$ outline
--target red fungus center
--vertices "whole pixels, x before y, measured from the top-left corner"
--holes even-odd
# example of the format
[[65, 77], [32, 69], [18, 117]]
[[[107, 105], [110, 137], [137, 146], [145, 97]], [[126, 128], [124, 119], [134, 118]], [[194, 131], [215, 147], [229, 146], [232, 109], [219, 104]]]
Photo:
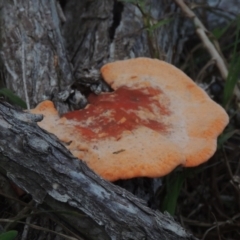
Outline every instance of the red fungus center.
[[[110, 137], [119, 138], [123, 131], [133, 131], [138, 125], [145, 126], [156, 131], [164, 133], [168, 132], [166, 124], [161, 123], [161, 116], [165, 115], [166, 116], [170, 114], [169, 108], [163, 104], [159, 103], [159, 99], [153, 98], [157, 95], [163, 94], [160, 90], [149, 87], [138, 89], [130, 89], [126, 87], [122, 87], [111, 93], [106, 93], [99, 95], [92, 94], [88, 97], [89, 105], [84, 109], [67, 113], [63, 115], [65, 117], [70, 120], [74, 120], [80, 123], [75, 128], [86, 138], [90, 140], [94, 139]], [[141, 117], [141, 112], [144, 112], [156, 115], [153, 120]]]

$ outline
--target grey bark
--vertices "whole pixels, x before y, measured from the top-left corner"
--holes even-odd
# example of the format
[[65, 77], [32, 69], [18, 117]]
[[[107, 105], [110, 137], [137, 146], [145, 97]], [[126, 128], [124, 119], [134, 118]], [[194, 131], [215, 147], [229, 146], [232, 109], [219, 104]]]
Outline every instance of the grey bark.
[[[72, 0], [67, 2], [64, 8], [64, 15], [56, 0], [45, 0], [11, 1], [0, 1], [1, 35], [0, 39], [1, 49], [1, 59], [4, 70], [4, 84], [24, 100], [29, 99], [30, 108], [43, 100], [48, 99], [53, 99], [59, 111], [66, 112], [70, 107], [77, 108], [86, 105], [86, 100], [79, 90], [86, 86], [96, 93], [108, 90], [107, 86], [100, 80], [99, 69], [103, 64], [120, 59], [142, 56], [158, 57], [170, 62], [176, 62], [184, 40], [178, 37], [185, 31], [180, 26], [181, 22], [176, 12], [176, 6], [170, 1], [147, 0], [143, 13], [136, 5], [112, 0], [92, 1], [84, 0], [80, 1]], [[169, 19], [168, 23], [150, 32], [147, 28], [164, 19]], [[71, 88], [73, 83], [77, 84], [80, 88]], [[26, 91], [24, 91], [24, 81], [26, 86]]]
[[[121, 3], [111, 0], [78, 1], [74, 0], [67, 1], [63, 14], [60, 5], [54, 0], [42, 0], [14, 1], [0, 1], [0, 28], [1, 64], [4, 75], [4, 85], [23, 99], [29, 102], [30, 107], [34, 107], [38, 103], [46, 99], [52, 99], [62, 113], [72, 108], [78, 108], [86, 104], [86, 98], [80, 93], [89, 88], [96, 93], [109, 90], [100, 78], [99, 69], [106, 62], [138, 56], [156, 56], [171, 62], [176, 61], [178, 53], [181, 49], [183, 40], [178, 37], [181, 31], [179, 18], [175, 14], [175, 5], [168, 1], [146, 0], [146, 12], [141, 12], [138, 6], [127, 3]], [[59, 209], [74, 210], [81, 214], [77, 217], [65, 215], [60, 217], [66, 219], [72, 226], [90, 239], [192, 239], [191, 235], [187, 233], [170, 217], [148, 208], [138, 199], [126, 191], [99, 178], [80, 161], [74, 158], [55, 137], [38, 128], [34, 122], [40, 119], [31, 115], [14, 110], [11, 106], [1, 103], [0, 108], [0, 168], [4, 170], [6, 175], [27, 192], [31, 194], [36, 202], [45, 204], [55, 210]], [[172, 20], [167, 25], [157, 28], [150, 34], [146, 28], [166, 17]], [[151, 24], [146, 26], [146, 17], [151, 20]]]
[[[69, 91], [69, 87], [73, 80], [70, 64], [67, 60], [66, 56], [66, 52], [60, 30], [60, 22], [56, 6], [55, 0], [47, 0], [35, 1], [1, 1], [0, 6], [0, 10], [1, 20], [0, 24], [1, 28], [1, 37], [0, 41], [1, 47], [1, 59], [5, 68], [5, 83], [6, 87], [14, 91], [19, 96], [27, 102], [29, 98], [31, 108], [41, 101], [52, 98], [56, 98], [58, 93], [62, 91]], [[62, 104], [62, 108], [67, 107]], [[25, 93], [24, 84], [26, 88]]]
[[[148, 57], [156, 57], [169, 62], [176, 62], [181, 51], [184, 39], [179, 35], [183, 36], [184, 29], [180, 27], [181, 22], [177, 13], [177, 9], [172, 1], [156, 0], [145, 0], [144, 9], [135, 4], [126, 3], [129, 1], [112, 1], [114, 0], [90, 1], [84, 0], [80, 3], [76, 0], [72, 0], [67, 3], [64, 10], [67, 20], [63, 26], [63, 34], [69, 54], [69, 58], [74, 66], [74, 77], [78, 83], [83, 84], [84, 80], [89, 84], [89, 78], [97, 83], [92, 85], [92, 90], [101, 91], [101, 87], [98, 87], [99, 80], [97, 76], [91, 73], [98, 69], [104, 64], [111, 61], [143, 56]], [[163, 20], [169, 20], [169, 22], [157, 28], [151, 32], [149, 28]]]
[[36, 121], [40, 121], [42, 116], [29, 114], [15, 109], [10, 105], [0, 101], [0, 167], [12, 181], [27, 192], [31, 194], [34, 200], [39, 204], [43, 203], [55, 210], [74, 211], [80, 215], [59, 215], [67, 220], [77, 230], [90, 239], [154, 239], [195, 239], [189, 234], [168, 215], [164, 215], [158, 211], [154, 211], [146, 207], [143, 202], [127, 191], [102, 179], [90, 170], [83, 162], [78, 159], [73, 157], [70, 153], [58, 140], [55, 136], [43, 130], [37, 126]]

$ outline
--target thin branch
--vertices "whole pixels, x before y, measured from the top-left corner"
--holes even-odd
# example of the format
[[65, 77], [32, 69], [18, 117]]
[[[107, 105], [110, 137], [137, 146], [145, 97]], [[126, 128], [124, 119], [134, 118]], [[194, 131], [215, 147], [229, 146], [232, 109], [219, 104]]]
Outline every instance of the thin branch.
[[226, 80], [228, 75], [228, 70], [226, 65], [223, 59], [220, 54], [217, 50], [216, 48], [210, 40], [206, 33], [208, 33], [208, 31], [201, 21], [199, 19], [191, 9], [185, 4], [183, 0], [175, 0], [176, 3], [186, 15], [188, 17], [192, 19], [196, 29], [196, 32], [204, 44], [206, 48], [212, 57], [216, 62], [216, 64], [218, 68], [223, 79]]
[[[28, 111], [29, 109], [30, 111], [30, 103], [27, 90], [26, 77], [25, 61], [25, 40], [23, 34], [24, 33], [21, 33], [22, 41], [22, 45], [21, 49], [22, 51], [22, 57], [21, 61], [22, 67], [22, 76], [24, 91], [25, 95], [25, 99]], [[21, 32], [23, 32], [22, 30]]]
[[[184, 0], [174, 0], [176, 3], [186, 15], [188, 17], [192, 19], [196, 29], [196, 32], [208, 51], [212, 58], [216, 63], [216, 65], [223, 79], [226, 81], [228, 76], [228, 69], [223, 58], [219, 47], [218, 48], [218, 43], [215, 39], [214, 41], [215, 45], [212, 43], [207, 35], [209, 32], [200, 20], [190, 8], [185, 4]], [[235, 86], [234, 90], [234, 94], [239, 100], [240, 98], [240, 92], [239, 88]]]

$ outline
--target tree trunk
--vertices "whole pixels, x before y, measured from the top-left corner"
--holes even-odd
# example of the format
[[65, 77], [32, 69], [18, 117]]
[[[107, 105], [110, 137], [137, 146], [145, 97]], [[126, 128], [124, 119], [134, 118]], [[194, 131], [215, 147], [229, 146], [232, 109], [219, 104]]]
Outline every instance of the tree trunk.
[[[6, 87], [12, 90], [32, 107], [44, 99], [55, 99], [61, 91], [69, 91], [69, 87], [73, 82], [73, 77], [70, 64], [67, 60], [63, 37], [62, 38], [60, 27], [60, 22], [57, 11], [57, 6], [55, 0], [27, 1], [12, 1], [1, 1], [1, 36], [0, 40], [1, 48], [1, 59], [5, 68], [4, 73]], [[64, 109], [64, 103], [60, 106]], [[59, 101], [54, 102], [59, 104]], [[67, 110], [65, 105], [65, 111]]]
[[[80, 108], [86, 104], [86, 99], [83, 93], [90, 90], [98, 94], [103, 91], [107, 91], [108, 87], [102, 81], [98, 70], [103, 64], [120, 59], [142, 56], [157, 57], [170, 62], [176, 61], [183, 42], [179, 40], [180, 20], [175, 13], [175, 6], [171, 1], [157, 0], [146, 1], [144, 7], [113, 0], [103, 0], [61, 1], [64, 13], [59, 3], [54, 0], [40, 0], [12, 1], [0, 1], [1, 36], [0, 34], [2, 74], [4, 73], [3, 84], [27, 102], [29, 107], [33, 107], [44, 99], [52, 99], [61, 113], [73, 108]], [[36, 202], [54, 210], [76, 211], [80, 215], [57, 214], [66, 221], [76, 230], [90, 239], [195, 239], [169, 216], [147, 208], [142, 201], [123, 189], [105, 181], [96, 175], [81, 161], [73, 157], [55, 137], [40, 129], [35, 122], [41, 119], [28, 113], [23, 113], [2, 102], [0, 106], [0, 169], [20, 187], [30, 194]]]

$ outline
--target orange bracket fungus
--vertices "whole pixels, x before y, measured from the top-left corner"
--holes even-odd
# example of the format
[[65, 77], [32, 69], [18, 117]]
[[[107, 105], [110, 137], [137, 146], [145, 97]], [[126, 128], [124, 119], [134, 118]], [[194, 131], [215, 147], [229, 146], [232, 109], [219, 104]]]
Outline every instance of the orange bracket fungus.
[[196, 166], [208, 160], [214, 153], [216, 149], [216, 139], [228, 123], [228, 116], [222, 107], [217, 104], [185, 74], [174, 66], [160, 60], [144, 58], [138, 58], [115, 62], [104, 65], [101, 69], [103, 79], [111, 86], [114, 91], [97, 95], [91, 94], [88, 98], [89, 103], [85, 109], [69, 112], [60, 117], [52, 102], [44, 101], [30, 112], [44, 115], [43, 121], [39, 122], [39, 126], [56, 135], [74, 155], [86, 162], [88, 166], [105, 179], [112, 181], [137, 177], [159, 177], [167, 174], [179, 165], [190, 167]]

